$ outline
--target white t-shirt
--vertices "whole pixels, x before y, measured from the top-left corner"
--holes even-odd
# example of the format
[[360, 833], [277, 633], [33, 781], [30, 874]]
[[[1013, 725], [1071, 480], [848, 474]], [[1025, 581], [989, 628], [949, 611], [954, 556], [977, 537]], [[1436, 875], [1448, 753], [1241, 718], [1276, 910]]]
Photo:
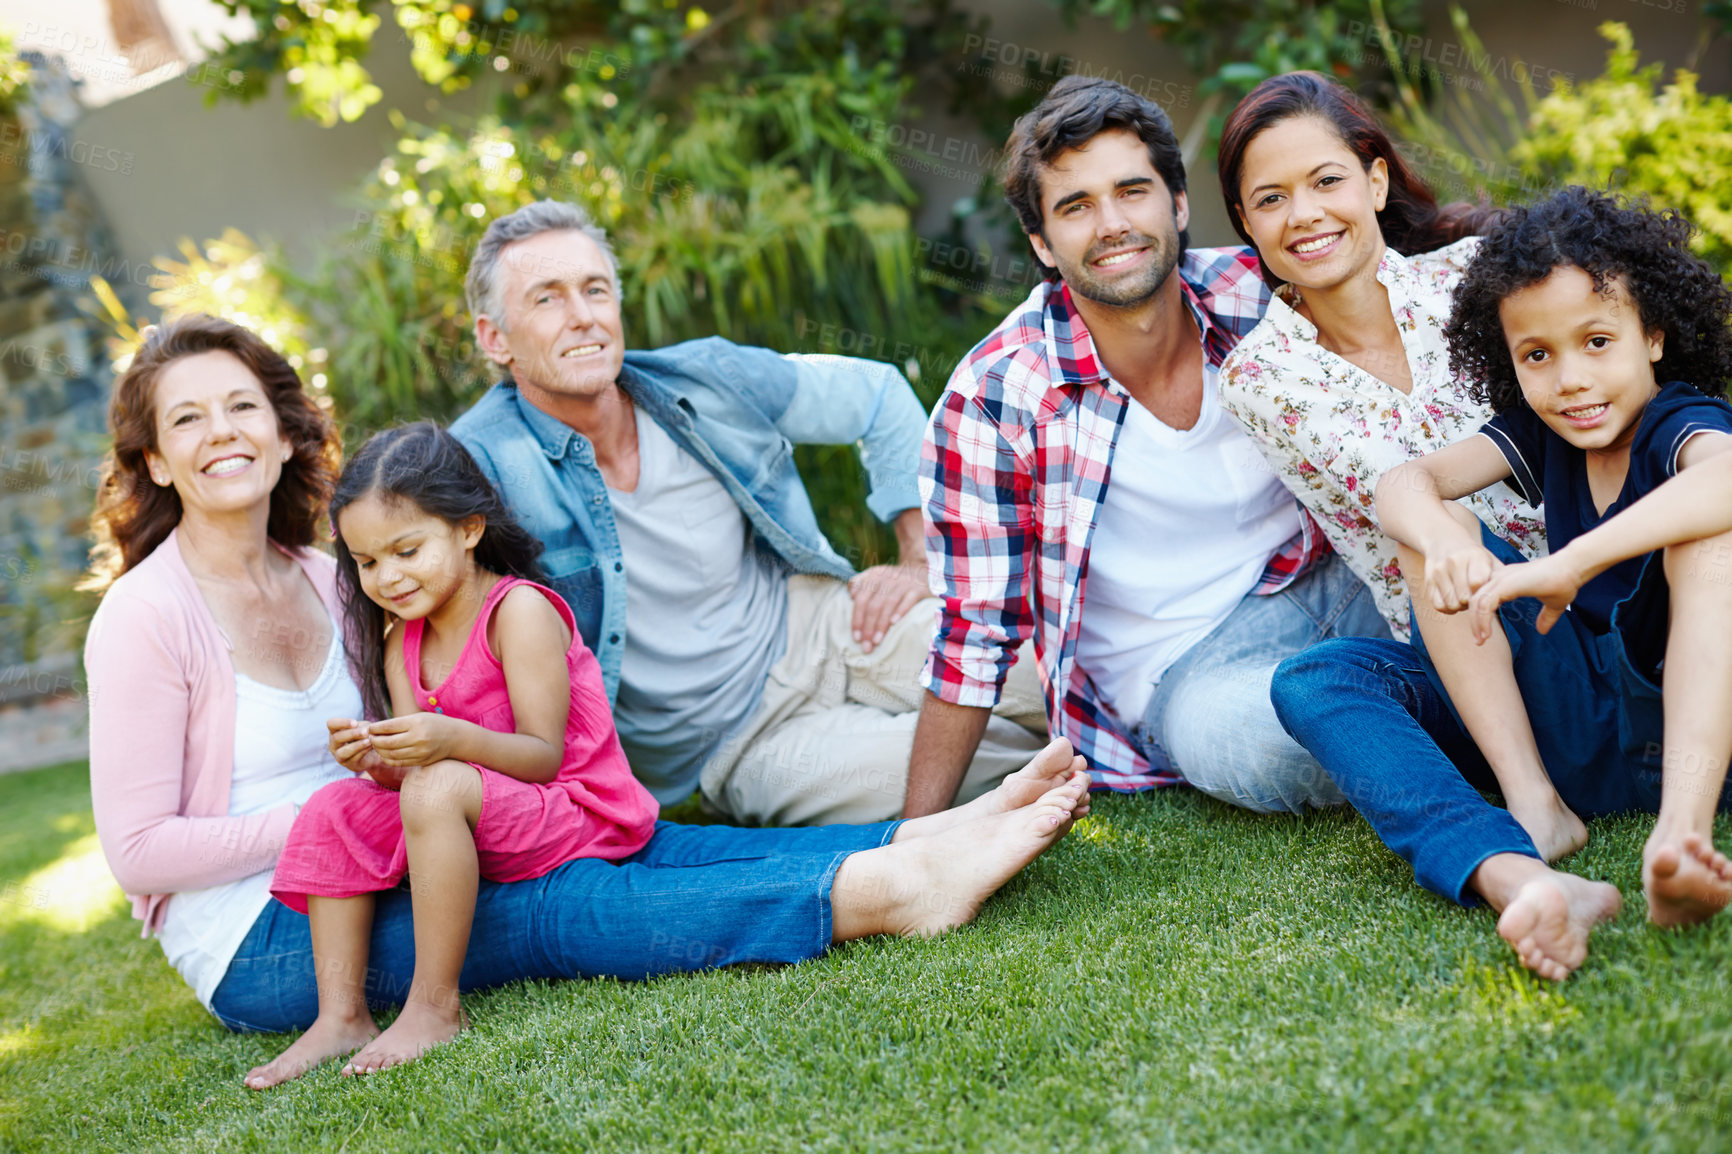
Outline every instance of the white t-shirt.
[[1079, 629], [1078, 664], [1093, 680], [1105, 703], [1128, 728], [1141, 722], [1155, 683], [1185, 651], [1218, 626], [1256, 585], [1273, 552], [1301, 530], [1300, 512], [1293, 498], [1240, 427], [1225, 416], [1218, 402], [1216, 371], [1206, 366], [1201, 413], [1191, 430], [1172, 429], [1132, 398], [1114, 449], [1106, 494], [1091, 538], [1085, 599]]
[[[325, 663], [314, 683], [302, 692], [267, 686], [237, 673], [234, 769], [230, 785], [229, 816], [263, 813], [285, 804], [302, 804], [324, 784], [354, 776], [338, 764], [328, 749], [327, 719], [361, 717], [365, 709], [350, 673], [336, 623]], [[271, 869], [242, 879], [201, 890], [177, 892], [168, 899], [158, 937], [166, 956], [207, 1008], [236, 951], [270, 901]]]

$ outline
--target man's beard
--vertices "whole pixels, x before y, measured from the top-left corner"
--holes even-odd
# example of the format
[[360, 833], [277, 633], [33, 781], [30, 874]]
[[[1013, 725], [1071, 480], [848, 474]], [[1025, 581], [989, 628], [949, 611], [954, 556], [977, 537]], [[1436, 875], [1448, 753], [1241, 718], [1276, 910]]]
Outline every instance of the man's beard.
[[1179, 254], [1176, 234], [1169, 243], [1163, 239], [1137, 234], [1109, 247], [1118, 250], [1146, 246], [1150, 248], [1150, 259], [1143, 268], [1133, 275], [1108, 281], [1098, 277], [1091, 263], [1107, 246], [1092, 248], [1082, 261], [1069, 268], [1059, 266], [1060, 275], [1072, 291], [1092, 301], [1113, 307], [1128, 308], [1140, 305], [1153, 297], [1176, 267]]

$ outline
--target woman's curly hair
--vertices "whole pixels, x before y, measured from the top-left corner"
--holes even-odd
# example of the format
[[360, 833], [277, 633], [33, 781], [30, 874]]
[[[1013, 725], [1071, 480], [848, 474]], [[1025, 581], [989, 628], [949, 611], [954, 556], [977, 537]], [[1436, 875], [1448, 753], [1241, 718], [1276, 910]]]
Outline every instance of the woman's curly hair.
[[1643, 200], [1630, 203], [1578, 186], [1570, 186], [1533, 205], [1516, 208], [1487, 234], [1454, 293], [1452, 314], [1445, 328], [1452, 373], [1469, 379], [1471, 396], [1499, 413], [1523, 404], [1522, 392], [1501, 324], [1499, 305], [1505, 298], [1545, 279], [1557, 267], [1574, 265], [1590, 276], [1597, 292], [1605, 293], [1615, 278], [1634, 301], [1645, 332], [1663, 331], [1665, 351], [1654, 367], [1657, 381], [1683, 380], [1709, 395], [1724, 396], [1732, 379], [1732, 292], [1712, 267], [1688, 249], [1693, 227], [1676, 210], [1652, 211]]

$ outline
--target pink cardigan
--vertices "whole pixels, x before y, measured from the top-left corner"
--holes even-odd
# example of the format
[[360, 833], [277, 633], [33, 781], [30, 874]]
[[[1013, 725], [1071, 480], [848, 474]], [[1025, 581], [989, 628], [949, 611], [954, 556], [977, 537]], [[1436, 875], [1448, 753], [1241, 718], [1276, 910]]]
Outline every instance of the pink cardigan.
[[[231, 642], [216, 623], [181, 554], [176, 530], [142, 562], [116, 580], [101, 600], [86, 637], [85, 660], [90, 709], [90, 767], [95, 825], [107, 862], [149, 935], [160, 926], [165, 900], [175, 892], [211, 887], [273, 868], [295, 815], [290, 803], [254, 816], [228, 817], [237, 707]], [[285, 551], [300, 564], [335, 620], [339, 620], [333, 559], [314, 550]]]

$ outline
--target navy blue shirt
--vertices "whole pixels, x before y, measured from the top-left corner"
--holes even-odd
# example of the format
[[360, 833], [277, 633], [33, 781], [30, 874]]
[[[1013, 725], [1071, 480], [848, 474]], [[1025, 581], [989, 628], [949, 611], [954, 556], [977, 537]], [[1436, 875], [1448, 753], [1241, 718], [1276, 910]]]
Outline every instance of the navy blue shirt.
[[[1732, 408], [1722, 399], [1708, 397], [1690, 384], [1676, 381], [1663, 385], [1644, 410], [1631, 448], [1627, 478], [1615, 501], [1601, 514], [1595, 508], [1588, 480], [1585, 453], [1554, 432], [1525, 404], [1498, 414], [1480, 430], [1497, 445], [1512, 469], [1511, 485], [1535, 507], [1543, 503], [1549, 548], [1555, 552], [1632, 504], [1677, 473], [1679, 452], [1688, 437], [1699, 431], [1732, 432]], [[1584, 584], [1571, 608], [1596, 634], [1608, 631], [1613, 607], [1634, 591], [1647, 555], [1625, 559]]]

